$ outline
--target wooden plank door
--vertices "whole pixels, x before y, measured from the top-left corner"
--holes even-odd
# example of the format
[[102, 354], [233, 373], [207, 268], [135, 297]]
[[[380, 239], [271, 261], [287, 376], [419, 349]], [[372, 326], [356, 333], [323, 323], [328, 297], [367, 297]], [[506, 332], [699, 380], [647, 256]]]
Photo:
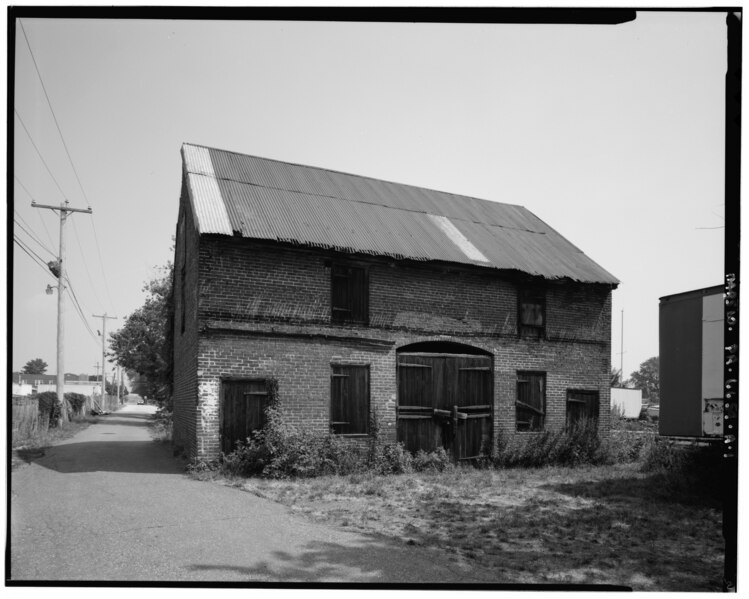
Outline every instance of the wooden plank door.
[[464, 415], [458, 422], [453, 441], [453, 453], [456, 460], [475, 458], [488, 453], [491, 447], [492, 431], [493, 376], [491, 358], [483, 356], [463, 357], [454, 359], [454, 375], [451, 393], [455, 405], [459, 414]]
[[442, 447], [457, 459], [477, 458], [491, 442], [492, 412], [492, 376], [491, 359], [485, 356], [404, 354], [398, 357], [398, 404], [397, 437], [412, 452], [423, 450], [428, 452]]
[[435, 425], [433, 415], [435, 400], [436, 379], [434, 358], [408, 355], [399, 357], [398, 368], [398, 390], [397, 439], [405, 445], [406, 449], [414, 453], [421, 449], [428, 452], [432, 451], [442, 444], [441, 432]]
[[265, 380], [234, 380], [222, 382], [222, 397], [220, 409], [221, 423], [221, 451], [228, 454], [235, 449], [237, 441], [246, 441], [252, 432], [261, 429], [265, 423], [265, 409], [267, 405], [268, 394]]

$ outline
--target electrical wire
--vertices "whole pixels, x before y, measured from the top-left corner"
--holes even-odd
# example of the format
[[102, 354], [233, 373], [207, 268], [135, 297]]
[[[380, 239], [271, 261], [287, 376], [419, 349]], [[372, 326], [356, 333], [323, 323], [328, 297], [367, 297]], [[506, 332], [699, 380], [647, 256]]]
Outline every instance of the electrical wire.
[[51, 170], [36, 144], [31, 134], [17, 110], [14, 107], [14, 112], [21, 124], [37, 154], [41, 160], [50, 176], [54, 182], [64, 199], [66, 199], [66, 195], [62, 189], [59, 183], [52, 173]]
[[[41, 223], [50, 242], [51, 247], [55, 245], [50, 234], [48, 229], [39, 211], [35, 211]], [[16, 181], [30, 198], [31, 198], [32, 202], [36, 203], [36, 200], [19, 178], [14, 173], [14, 178]]]
[[16, 236], [14, 234], [14, 241], [24, 252], [28, 254], [31, 259], [43, 269], [45, 273], [46, 273], [53, 278], [57, 278], [50, 272], [46, 263], [44, 263], [43, 259], [40, 257]]
[[80, 236], [77, 230], [77, 227], [73, 218], [72, 223], [75, 234], [75, 238], [80, 252], [82, 261], [84, 265], [91, 288], [94, 293], [97, 303], [100, 304], [102, 303], [100, 298], [96, 290], [96, 286], [93, 281], [80, 241]]
[[89, 333], [91, 335], [95, 342], [98, 342], [97, 336], [93, 332], [90, 325], [84, 315], [84, 311], [76, 295], [71, 281], [67, 273], [64, 275], [67, 284], [66, 289], [68, 290], [69, 294], [73, 300], [74, 306], [75, 306]]
[[98, 240], [98, 237], [94, 223], [93, 214], [90, 220], [92, 228], [94, 235], [95, 242], [102, 274], [106, 293], [112, 307], [114, 306], [105, 271], [104, 272], [103, 261], [101, 254], [100, 247]]
[[[28, 188], [24, 185], [17, 175], [14, 174], [14, 178], [21, 187], [29, 197], [33, 203], [36, 203], [36, 200], [33, 195], [29, 192]], [[54, 246], [55, 245], [50, 234], [48, 229], [39, 211], [35, 211], [40, 220], [41, 223], [50, 242], [50, 245]]]
[[[22, 21], [18, 19], [25, 40], [48, 105], [70, 164], [74, 173], [84, 199], [90, 208], [91, 205], [69, 151], [53, 108], [37, 63]], [[106, 273], [104, 267], [93, 215], [91, 221], [92, 226], [103, 279], [108, 298], [112, 307], [114, 304], [108, 284]]]
[[18, 19], [20, 26], [34, 65], [46, 99], [66, 153], [69, 161], [74, 172], [84, 198], [90, 207], [90, 204], [84, 190], [66, 143], [54, 111], [40, 72], [33, 52], [24, 27], [22, 21]]
[[[14, 218], [14, 224], [16, 225], [32, 239], [33, 241], [54, 258], [57, 258], [53, 251], [46, 247], [33, 233], [29, 231], [27, 223], [25, 227], [21, 222], [20, 222]], [[19, 219], [21, 218], [20, 214], [16, 213]]]

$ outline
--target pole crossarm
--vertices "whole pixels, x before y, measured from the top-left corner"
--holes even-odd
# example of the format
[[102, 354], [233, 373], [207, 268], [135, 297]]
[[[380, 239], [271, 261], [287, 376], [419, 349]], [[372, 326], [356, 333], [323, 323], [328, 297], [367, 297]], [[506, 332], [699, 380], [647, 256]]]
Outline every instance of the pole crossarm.
[[32, 202], [31, 206], [37, 208], [43, 208], [55, 210], [60, 210], [66, 212], [78, 212], [83, 213], [92, 214], [92, 210], [90, 207], [85, 209], [77, 208], [73, 208], [63, 205], [58, 206], [38, 204], [34, 202]]

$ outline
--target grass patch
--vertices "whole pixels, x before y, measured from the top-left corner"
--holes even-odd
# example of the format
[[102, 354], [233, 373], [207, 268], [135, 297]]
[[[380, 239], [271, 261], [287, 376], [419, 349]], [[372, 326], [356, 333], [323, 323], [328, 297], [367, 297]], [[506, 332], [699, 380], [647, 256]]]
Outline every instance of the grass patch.
[[493, 569], [500, 583], [567, 583], [627, 585], [638, 591], [717, 591], [721, 590], [723, 547], [720, 510], [713, 497], [671, 493], [662, 472], [642, 472], [639, 463], [613, 466], [548, 467], [525, 470], [498, 470], [463, 467], [440, 471], [381, 476], [370, 473], [291, 480], [249, 479], [239, 483], [244, 489], [279, 502], [314, 519], [396, 539], [405, 543], [445, 551], [457, 562]]

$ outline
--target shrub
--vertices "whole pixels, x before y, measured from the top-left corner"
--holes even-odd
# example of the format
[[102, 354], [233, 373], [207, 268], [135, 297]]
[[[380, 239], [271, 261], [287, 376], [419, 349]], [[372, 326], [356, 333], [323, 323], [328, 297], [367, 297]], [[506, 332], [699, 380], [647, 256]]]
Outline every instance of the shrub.
[[426, 452], [420, 449], [413, 458], [413, 469], [418, 472], [442, 472], [452, 466], [451, 460], [444, 448], [440, 447], [431, 452]]
[[573, 466], [584, 464], [601, 464], [608, 460], [607, 449], [598, 435], [596, 420], [583, 420], [567, 428], [556, 431], [547, 431], [517, 435], [507, 439], [500, 435], [497, 441], [497, 448], [493, 458], [495, 465], [502, 467], [540, 467], [552, 465]]
[[654, 442], [655, 434], [648, 432], [638, 432], [624, 429], [624, 430], [613, 431], [607, 439], [602, 442], [602, 449], [605, 453], [607, 458], [607, 462], [612, 464], [623, 463], [631, 463], [641, 461], [646, 453]]
[[379, 474], [403, 474], [412, 472], [414, 469], [414, 458], [401, 442], [393, 444], [387, 444], [383, 445], [381, 454], [377, 462], [373, 466], [373, 470]]
[[47, 391], [37, 395], [39, 412], [43, 420], [47, 421], [50, 428], [56, 427], [61, 414], [58, 400], [56, 392]]
[[73, 392], [69, 392], [64, 395], [66, 402], [67, 402], [69, 411], [76, 415], [80, 416], [83, 415], [85, 403], [87, 398], [82, 394]]
[[172, 412], [168, 410], [164, 405], [163, 407], [158, 408], [155, 416], [155, 421], [153, 425], [152, 433], [157, 441], [172, 441], [172, 435], [173, 425], [172, 416]]

